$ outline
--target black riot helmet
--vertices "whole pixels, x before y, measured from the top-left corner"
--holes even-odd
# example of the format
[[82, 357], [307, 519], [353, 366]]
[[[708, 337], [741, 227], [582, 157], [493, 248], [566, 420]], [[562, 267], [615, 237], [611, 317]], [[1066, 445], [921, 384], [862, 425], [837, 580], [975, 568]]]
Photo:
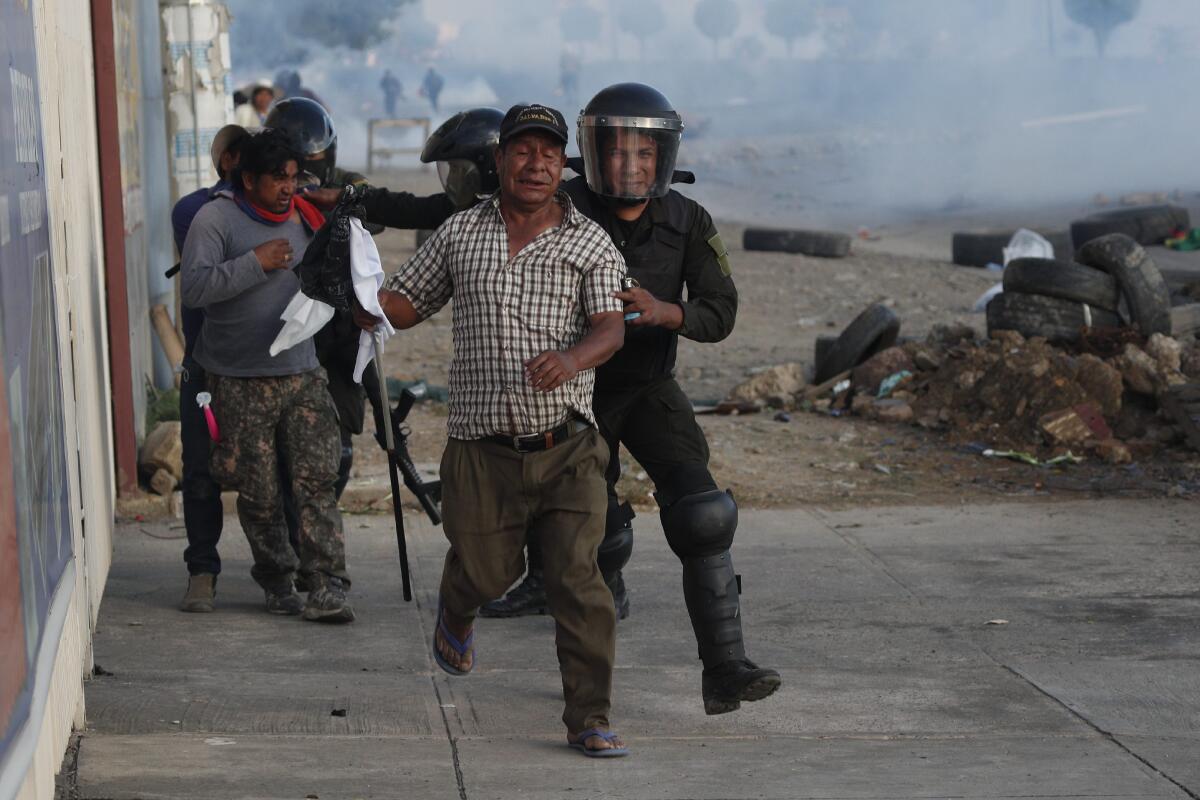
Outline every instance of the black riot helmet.
[[432, 133], [424, 145], [420, 158], [423, 163], [437, 162], [439, 177], [446, 193], [456, 208], [463, 209], [470, 207], [482, 196], [495, 192], [500, 187], [493, 152], [498, 143], [500, 124], [505, 114], [496, 108], [482, 107], [462, 111], [449, 118]]
[[600, 195], [634, 203], [665, 195], [669, 189], [683, 129], [682, 119], [664, 95], [650, 86], [637, 83], [620, 83], [599, 91], [581, 112], [578, 121], [577, 140], [584, 163], [586, 180], [590, 189]]
[[310, 174], [316, 183], [324, 185], [331, 179], [336, 162], [337, 136], [332, 120], [324, 108], [313, 100], [302, 97], [291, 97], [278, 102], [272, 106], [264, 122], [264, 127], [280, 129], [290, 136], [297, 151], [303, 155], [305, 160], [300, 166], [300, 172]]

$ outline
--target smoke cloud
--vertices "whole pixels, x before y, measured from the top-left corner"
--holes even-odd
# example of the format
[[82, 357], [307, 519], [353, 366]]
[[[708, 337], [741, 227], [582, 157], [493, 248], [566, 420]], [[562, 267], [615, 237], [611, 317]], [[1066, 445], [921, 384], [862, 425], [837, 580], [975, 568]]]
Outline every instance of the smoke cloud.
[[[699, 175], [690, 191], [724, 218], [843, 224], [967, 207], [984, 209], [1086, 202], [1096, 193], [1189, 190], [1199, 178], [1192, 141], [1199, 117], [1185, 91], [1200, 74], [1200, 40], [1171, 0], [717, 0], [478, 0], [367, 3], [339, 28], [311, 37], [294, 0], [234, 0], [234, 71], [248, 82], [262, 67], [301, 66], [304, 81], [330, 105], [342, 136], [341, 160], [349, 165], [365, 163], [364, 120], [383, 114], [379, 79], [388, 68], [406, 85], [398, 113], [442, 119], [464, 106], [536, 100], [558, 106], [570, 120], [594, 92], [616, 81], [635, 80], [656, 85], [683, 112], [686, 125], [681, 161]], [[416, 90], [431, 64], [446, 78], [438, 112]], [[277, 48], [260, 29], [281, 30]]]

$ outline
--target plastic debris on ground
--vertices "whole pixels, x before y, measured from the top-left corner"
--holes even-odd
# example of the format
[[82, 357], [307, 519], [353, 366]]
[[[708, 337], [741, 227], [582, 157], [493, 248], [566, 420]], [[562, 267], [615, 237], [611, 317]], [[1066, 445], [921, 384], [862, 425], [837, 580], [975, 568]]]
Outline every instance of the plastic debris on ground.
[[882, 382], [876, 395], [878, 399], [886, 398], [893, 390], [907, 379], [912, 377], [913, 373], [908, 370], [903, 370], [888, 377]]
[[975, 302], [971, 309], [976, 312], [981, 312], [985, 311], [988, 304], [997, 296], [1003, 292], [1003, 283], [997, 283], [984, 292]]
[[1062, 455], [1045, 460], [1040, 460], [1030, 453], [1019, 451], [1002, 451], [987, 449], [982, 452], [983, 457], [1000, 458], [1021, 462], [1034, 466], [1053, 466], [1061, 464], [1074, 464], [1083, 462], [1083, 458], [1076, 456], [1069, 451]]
[[1004, 267], [1017, 258], [1034, 258], [1053, 259], [1055, 255], [1053, 246], [1045, 237], [1031, 230], [1021, 228], [1016, 231], [1011, 238], [1008, 246], [1003, 248]]

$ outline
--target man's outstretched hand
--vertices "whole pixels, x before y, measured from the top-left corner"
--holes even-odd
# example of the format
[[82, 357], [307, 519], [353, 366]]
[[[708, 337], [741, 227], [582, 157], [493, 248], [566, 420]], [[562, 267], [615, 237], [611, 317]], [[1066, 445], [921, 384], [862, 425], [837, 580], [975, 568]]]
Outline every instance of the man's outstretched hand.
[[526, 380], [535, 391], [544, 392], [551, 392], [577, 375], [579, 368], [574, 358], [566, 352], [558, 351], [546, 351], [524, 363]]

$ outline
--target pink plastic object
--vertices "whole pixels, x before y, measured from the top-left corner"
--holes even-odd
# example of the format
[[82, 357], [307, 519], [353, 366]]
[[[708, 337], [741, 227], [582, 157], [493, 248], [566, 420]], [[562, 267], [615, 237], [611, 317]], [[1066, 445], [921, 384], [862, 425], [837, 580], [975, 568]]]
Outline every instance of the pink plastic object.
[[211, 408], [212, 395], [207, 392], [201, 392], [197, 394], [196, 401], [204, 413], [211, 441], [218, 442], [220, 439], [219, 428], [214, 414]]

